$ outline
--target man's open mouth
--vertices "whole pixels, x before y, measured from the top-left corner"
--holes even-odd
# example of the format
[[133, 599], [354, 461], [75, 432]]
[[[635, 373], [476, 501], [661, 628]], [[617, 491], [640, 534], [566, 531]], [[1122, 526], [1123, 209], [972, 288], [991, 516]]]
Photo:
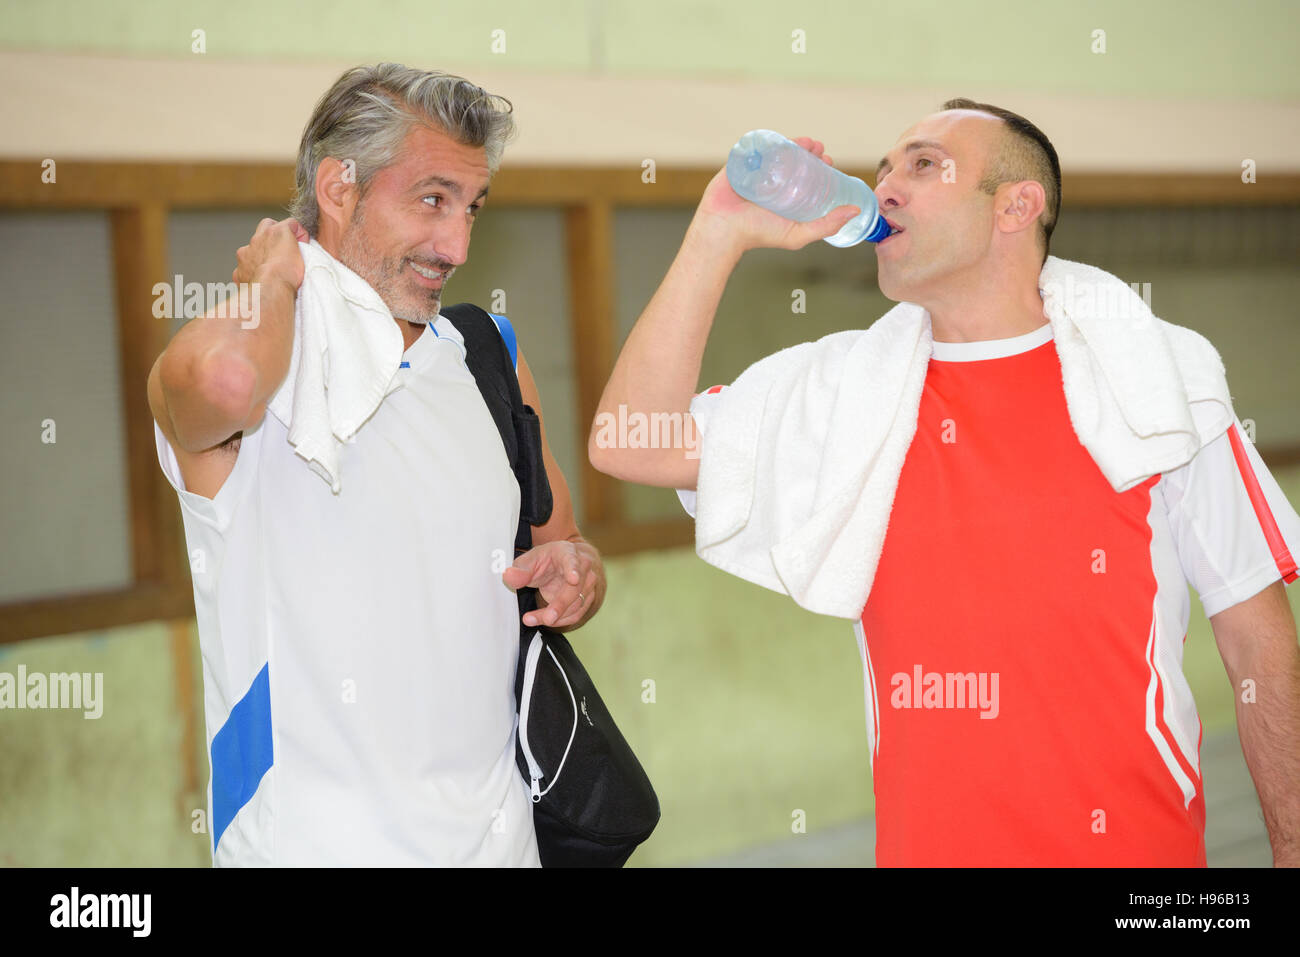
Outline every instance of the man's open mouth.
[[445, 281], [450, 273], [426, 267], [410, 260], [410, 265], [415, 272], [426, 279], [433, 281]]
[[876, 246], [879, 246], [887, 243], [894, 237], [905, 231], [903, 228], [886, 219], [886, 223], [892, 228], [890, 234], [878, 242]]

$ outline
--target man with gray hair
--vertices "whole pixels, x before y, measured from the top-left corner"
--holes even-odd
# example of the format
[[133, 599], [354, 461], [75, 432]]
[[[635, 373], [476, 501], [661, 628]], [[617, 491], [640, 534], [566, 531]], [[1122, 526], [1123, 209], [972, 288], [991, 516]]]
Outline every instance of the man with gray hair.
[[[348, 70], [320, 100], [302, 136], [292, 220], [263, 220], [249, 245], [239, 250], [235, 281], [259, 283], [260, 314], [253, 328], [217, 313], [182, 327], [156, 362], [148, 381], [160, 463], [180, 498], [189, 551], [204, 553], [205, 572], [194, 571], [196, 612], [202, 648], [211, 775], [209, 821], [216, 865], [538, 865], [529, 792], [515, 765], [515, 679], [519, 645], [518, 587], [537, 587], [540, 607], [524, 619], [563, 631], [583, 624], [601, 605], [606, 584], [599, 554], [578, 532], [566, 483], [542, 434], [543, 458], [555, 501], [551, 518], [531, 531], [534, 547], [510, 564], [521, 498], [496, 427], [465, 363], [464, 337], [439, 310], [442, 286], [467, 256], [470, 233], [513, 127], [510, 103], [458, 77], [388, 63]], [[310, 240], [336, 260], [337, 274], [369, 285], [391, 312], [405, 345], [397, 383], [340, 453], [346, 481], [337, 492], [295, 455], [285, 422], [266, 413], [289, 374], [295, 334], [295, 297], [305, 275], [299, 243]], [[516, 366], [523, 401], [542, 415], [536, 385], [521, 351]]]

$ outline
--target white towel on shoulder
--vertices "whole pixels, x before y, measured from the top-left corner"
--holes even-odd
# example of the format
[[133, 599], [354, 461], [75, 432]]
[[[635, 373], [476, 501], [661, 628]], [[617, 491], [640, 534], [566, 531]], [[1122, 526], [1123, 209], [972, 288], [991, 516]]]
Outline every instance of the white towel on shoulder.
[[339, 463], [342, 446], [373, 414], [386, 395], [398, 388], [397, 373], [405, 347], [402, 334], [385, 302], [364, 279], [330, 255], [314, 240], [298, 244], [304, 263], [304, 279], [295, 301], [294, 338], [288, 375], [266, 407], [288, 428], [288, 439], [297, 454], [338, 493], [342, 489]]
[[[914, 434], [932, 343], [929, 312], [914, 303], [900, 303], [865, 330], [847, 331], [785, 349], [752, 365], [720, 396], [703, 441], [697, 490], [696, 549], [704, 560], [739, 577], [788, 595], [810, 611], [855, 620], [865, 606], [880, 556], [899, 476]], [[1234, 420], [1222, 362], [1215, 348], [1198, 333], [1159, 320], [1127, 283], [1096, 267], [1048, 257], [1038, 280], [1046, 315], [1052, 325], [1070, 418], [1079, 439], [1117, 493], [1189, 461], [1204, 444], [1223, 433]]]

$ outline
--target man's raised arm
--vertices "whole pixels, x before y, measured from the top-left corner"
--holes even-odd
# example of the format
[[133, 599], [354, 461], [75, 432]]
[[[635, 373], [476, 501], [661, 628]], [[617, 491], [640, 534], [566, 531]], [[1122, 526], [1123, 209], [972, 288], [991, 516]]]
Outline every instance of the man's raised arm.
[[[821, 219], [802, 223], [780, 217], [740, 198], [730, 187], [724, 170], [717, 174], [706, 189], [678, 253], [661, 284], [630, 333], [604, 391], [589, 435], [588, 454], [593, 467], [614, 477], [641, 484], [682, 489], [695, 489], [699, 464], [694, 443], [685, 440], [679, 448], [629, 448], [626, 439], [612, 424], [638, 420], [656, 422], [665, 414], [686, 418], [698, 383], [704, 349], [726, 282], [745, 250], [760, 247], [796, 249], [835, 233], [859, 211], [854, 207], [840, 207]], [[804, 137], [794, 141], [830, 163], [821, 143]]]
[[190, 453], [202, 452], [259, 423], [269, 400], [288, 374], [294, 329], [294, 299], [304, 271], [297, 243], [308, 238], [304, 229], [293, 220], [280, 221], [262, 220], [249, 246], [242, 247], [237, 254], [239, 264], [232, 279], [237, 283], [257, 283], [258, 295], [252, 298], [257, 314], [250, 317], [227, 314], [227, 307], [182, 327], [159, 356], [150, 375], [149, 393], [160, 400], [163, 407], [154, 409], [165, 434], [176, 439], [179, 448]]

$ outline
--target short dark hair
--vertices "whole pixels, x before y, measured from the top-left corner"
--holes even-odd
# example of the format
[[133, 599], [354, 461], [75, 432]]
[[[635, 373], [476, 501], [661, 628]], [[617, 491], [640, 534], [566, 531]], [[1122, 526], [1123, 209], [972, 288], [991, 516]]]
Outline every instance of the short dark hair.
[[986, 113], [1002, 119], [1006, 129], [997, 155], [992, 158], [978, 185], [979, 189], [991, 195], [1004, 183], [1034, 180], [1042, 184], [1045, 194], [1045, 207], [1038, 220], [1044, 263], [1047, 258], [1051, 236], [1059, 216], [1061, 197], [1061, 173], [1057, 152], [1047, 136], [1034, 124], [1025, 118], [1006, 109], [964, 98], [953, 98], [944, 103], [940, 110], [972, 110]]

